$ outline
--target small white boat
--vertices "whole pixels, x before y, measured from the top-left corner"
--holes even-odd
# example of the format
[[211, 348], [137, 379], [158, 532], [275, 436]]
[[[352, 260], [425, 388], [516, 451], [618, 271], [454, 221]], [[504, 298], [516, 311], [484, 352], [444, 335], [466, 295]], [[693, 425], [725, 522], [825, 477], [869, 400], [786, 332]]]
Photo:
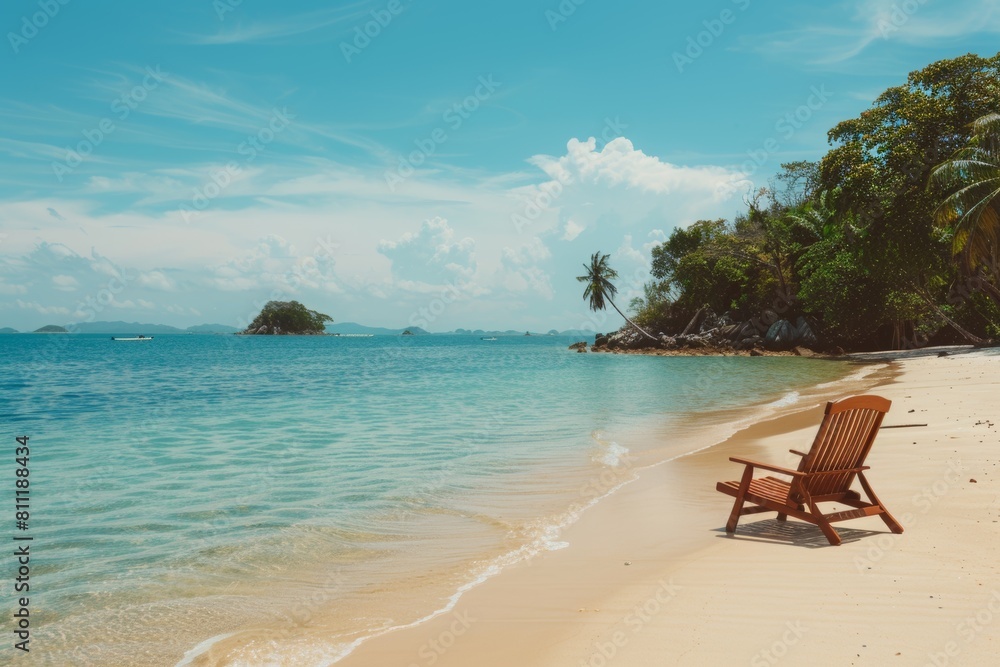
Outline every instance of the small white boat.
[[484, 341], [495, 341], [498, 339], [495, 337], [481, 337], [481, 340]]
[[134, 337], [112, 337], [112, 340], [119, 341], [146, 341], [154, 339], [152, 336], [148, 337], [141, 335]]

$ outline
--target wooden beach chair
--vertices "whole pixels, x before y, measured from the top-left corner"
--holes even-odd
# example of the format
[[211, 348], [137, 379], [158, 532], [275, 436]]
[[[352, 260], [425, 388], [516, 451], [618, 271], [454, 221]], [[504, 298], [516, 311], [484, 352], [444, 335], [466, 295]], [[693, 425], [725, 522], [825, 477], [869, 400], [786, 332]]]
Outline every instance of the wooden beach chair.
[[[797, 469], [793, 470], [736, 457], [729, 460], [746, 466], [741, 481], [719, 482], [716, 490], [736, 498], [725, 530], [734, 534], [740, 515], [777, 511], [777, 519], [782, 522], [789, 516], [817, 525], [832, 545], [840, 545], [841, 539], [831, 523], [878, 514], [894, 534], [904, 530], [877, 498], [864, 474], [869, 468], [864, 463], [891, 402], [879, 396], [863, 395], [850, 397], [827, 404], [822, 422], [809, 453], [789, 450], [802, 458]], [[824, 515], [816, 505], [824, 502], [833, 502], [853, 508]], [[755, 468], [791, 477], [789, 481], [772, 476], [754, 478]], [[867, 503], [851, 487], [856, 476], [867, 498]], [[744, 503], [754, 505], [744, 508]]]

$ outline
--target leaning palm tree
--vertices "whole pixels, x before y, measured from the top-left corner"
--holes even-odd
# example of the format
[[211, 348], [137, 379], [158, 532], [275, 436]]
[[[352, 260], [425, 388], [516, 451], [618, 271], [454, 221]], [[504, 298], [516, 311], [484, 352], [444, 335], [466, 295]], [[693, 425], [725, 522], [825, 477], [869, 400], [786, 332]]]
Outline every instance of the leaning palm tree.
[[974, 273], [996, 260], [1000, 238], [1000, 114], [989, 114], [974, 122], [972, 136], [966, 146], [955, 153], [951, 158], [934, 169], [931, 175], [932, 181], [951, 192], [938, 208], [935, 214], [937, 225], [953, 231], [953, 252], [963, 272]]
[[589, 299], [591, 310], [596, 312], [606, 308], [605, 301], [611, 305], [626, 321], [630, 325], [645, 336], [653, 340], [658, 340], [653, 336], [646, 332], [630, 319], [614, 304], [612, 297], [617, 294], [617, 289], [611, 281], [619, 276], [617, 272], [608, 265], [609, 255], [598, 252], [593, 254], [589, 265], [584, 263], [586, 275], [576, 277], [578, 281], [587, 283], [583, 295], [584, 300]]

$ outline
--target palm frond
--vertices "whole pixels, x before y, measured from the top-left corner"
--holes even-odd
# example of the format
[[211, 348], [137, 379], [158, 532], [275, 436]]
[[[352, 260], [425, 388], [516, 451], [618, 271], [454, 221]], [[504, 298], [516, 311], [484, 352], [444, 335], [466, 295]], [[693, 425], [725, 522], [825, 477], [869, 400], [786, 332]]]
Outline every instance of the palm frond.
[[951, 158], [931, 171], [930, 182], [950, 192], [934, 212], [935, 224], [952, 230], [952, 251], [966, 269], [975, 270], [977, 266], [989, 261], [995, 251], [1000, 233], [1000, 134], [1000, 114], [989, 114], [973, 122], [973, 134], [967, 145], [955, 152]]

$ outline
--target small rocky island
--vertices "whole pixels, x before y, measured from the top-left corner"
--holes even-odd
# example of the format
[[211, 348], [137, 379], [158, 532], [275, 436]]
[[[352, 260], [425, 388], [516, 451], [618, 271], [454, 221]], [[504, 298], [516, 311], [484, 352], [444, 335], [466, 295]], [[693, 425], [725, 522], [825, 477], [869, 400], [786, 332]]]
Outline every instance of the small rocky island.
[[55, 325], [46, 325], [34, 331], [34, 333], [70, 333], [67, 329], [61, 326]]
[[296, 301], [283, 302], [279, 301], [269, 301], [264, 307], [260, 313], [241, 334], [246, 335], [326, 335], [325, 324], [334, 320], [329, 316], [309, 309], [302, 304]]

